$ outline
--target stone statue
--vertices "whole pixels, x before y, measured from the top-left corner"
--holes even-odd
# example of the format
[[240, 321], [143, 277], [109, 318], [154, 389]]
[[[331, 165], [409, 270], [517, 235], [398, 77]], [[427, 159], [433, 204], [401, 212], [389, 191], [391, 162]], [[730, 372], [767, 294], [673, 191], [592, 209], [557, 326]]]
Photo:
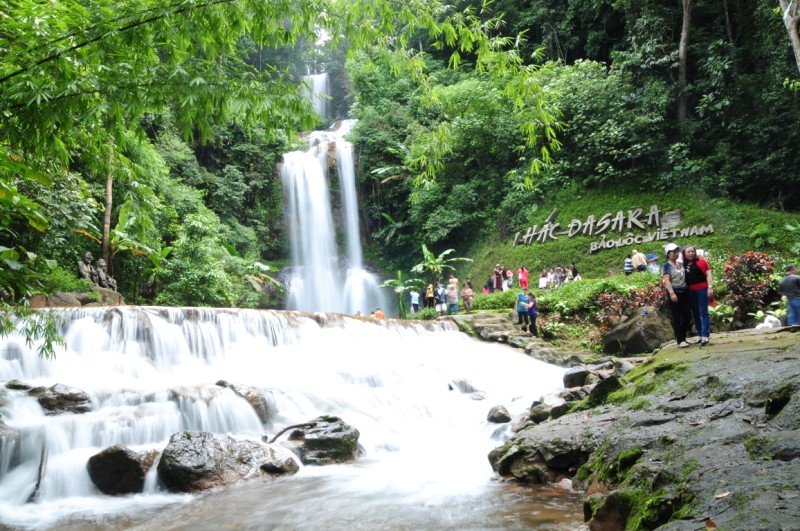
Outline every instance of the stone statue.
[[80, 277], [88, 280], [94, 284], [97, 284], [97, 276], [95, 268], [91, 265], [92, 263], [92, 254], [87, 251], [84, 255], [82, 259], [78, 261], [78, 272]]
[[101, 258], [96, 261], [96, 277], [97, 279], [96, 283], [99, 287], [108, 288], [116, 291], [117, 287], [116, 280], [107, 273], [106, 268], [106, 262]]

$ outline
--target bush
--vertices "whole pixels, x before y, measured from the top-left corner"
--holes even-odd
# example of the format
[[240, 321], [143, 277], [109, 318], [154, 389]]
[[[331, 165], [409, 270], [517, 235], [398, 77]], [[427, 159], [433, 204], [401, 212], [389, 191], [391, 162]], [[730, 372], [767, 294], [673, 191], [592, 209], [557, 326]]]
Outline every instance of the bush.
[[42, 279], [42, 290], [47, 294], [51, 294], [58, 291], [67, 292], [91, 292], [93, 285], [89, 280], [78, 277], [77, 273], [70, 273], [59, 267], [46, 271]]
[[770, 291], [774, 295], [774, 288], [771, 284], [771, 275], [775, 272], [772, 258], [765, 253], [759, 253], [750, 251], [738, 256], [731, 256], [724, 268], [724, 281], [727, 287], [728, 299], [735, 309], [734, 313], [737, 318], [743, 319], [750, 313], [754, 313], [758, 310], [762, 310], [770, 301]]
[[414, 319], [423, 320], [435, 320], [438, 316], [438, 312], [433, 308], [424, 308], [412, 316]]

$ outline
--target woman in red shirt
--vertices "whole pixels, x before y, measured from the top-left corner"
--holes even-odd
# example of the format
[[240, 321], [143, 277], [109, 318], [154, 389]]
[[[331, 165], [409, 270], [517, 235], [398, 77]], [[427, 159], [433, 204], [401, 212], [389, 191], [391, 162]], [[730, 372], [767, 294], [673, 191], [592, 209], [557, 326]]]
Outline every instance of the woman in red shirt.
[[686, 272], [685, 277], [690, 296], [691, 310], [700, 346], [704, 346], [709, 342], [710, 332], [709, 300], [713, 295], [711, 267], [705, 259], [697, 256], [696, 248], [692, 246], [686, 246], [683, 251], [683, 261]]

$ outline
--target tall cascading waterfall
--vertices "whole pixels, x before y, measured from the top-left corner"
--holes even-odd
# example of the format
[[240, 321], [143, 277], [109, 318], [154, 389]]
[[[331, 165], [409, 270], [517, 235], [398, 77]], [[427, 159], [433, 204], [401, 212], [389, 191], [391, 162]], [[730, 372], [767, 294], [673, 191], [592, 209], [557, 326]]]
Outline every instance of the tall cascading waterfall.
[[[493, 479], [486, 455], [510, 433], [510, 427], [487, 422], [487, 410], [502, 403], [515, 418], [526, 413], [532, 401], [560, 389], [564, 371], [504, 347], [482, 343], [456, 331], [453, 324], [363, 320], [340, 315], [276, 311], [123, 307], [54, 310], [65, 318], [60, 330], [67, 344], [52, 360], [41, 359], [18, 332], [0, 340], [0, 480], [0, 526], [28, 529], [123, 529], [318, 528], [518, 528], [547, 522], [547, 529], [577, 530], [582, 518], [578, 498], [565, 502], [563, 496], [530, 498]], [[243, 485], [208, 496], [168, 493], [152, 468], [141, 495], [102, 496], [90, 480], [86, 467], [89, 457], [116, 443], [138, 451], [163, 450], [171, 435], [189, 430], [209, 431], [254, 440], [322, 415], [336, 415], [360, 431], [361, 456], [352, 464], [319, 467], [303, 466], [297, 474], [274, 481], [248, 480]], [[58, 383], [88, 394], [89, 412], [48, 414], [36, 396]], [[268, 404], [266, 419], [235, 389], [248, 387]], [[560, 513], [560, 525], [553, 525], [554, 511]]]
[[329, 77], [327, 73], [317, 74], [303, 76], [303, 80], [307, 85], [307, 95], [316, 113], [323, 119], [328, 118], [328, 98], [330, 93], [329, 84]]
[[[352, 144], [344, 139], [355, 120], [343, 120], [335, 130], [312, 132], [308, 137], [310, 149], [304, 152], [297, 151], [284, 154], [281, 173], [286, 206], [285, 215], [288, 225], [293, 264], [288, 287], [287, 308], [294, 310], [339, 312], [352, 314], [359, 310], [366, 315], [377, 307], [385, 308], [386, 300], [374, 276], [363, 268]], [[330, 194], [328, 169], [332, 150], [335, 154], [342, 215], [341, 223], [346, 247], [345, 263], [341, 263], [336, 244], [336, 228]]]

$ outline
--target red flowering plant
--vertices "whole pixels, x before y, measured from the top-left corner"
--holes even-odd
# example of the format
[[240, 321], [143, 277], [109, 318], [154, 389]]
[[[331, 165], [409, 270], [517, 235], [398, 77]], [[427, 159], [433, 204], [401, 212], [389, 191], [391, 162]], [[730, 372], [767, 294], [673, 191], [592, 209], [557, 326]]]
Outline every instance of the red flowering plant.
[[604, 332], [617, 324], [633, 312], [645, 307], [652, 307], [657, 311], [662, 305], [666, 295], [666, 291], [660, 284], [652, 283], [640, 288], [631, 288], [626, 292], [600, 293], [598, 297], [598, 309], [594, 316], [598, 323], [599, 328]]
[[739, 256], [730, 256], [724, 267], [724, 279], [727, 289], [727, 300], [734, 309], [734, 316], [739, 319], [744, 319], [749, 313], [753, 313], [766, 307], [776, 295], [775, 288], [771, 277], [774, 272], [773, 259], [765, 253], [749, 251]]

